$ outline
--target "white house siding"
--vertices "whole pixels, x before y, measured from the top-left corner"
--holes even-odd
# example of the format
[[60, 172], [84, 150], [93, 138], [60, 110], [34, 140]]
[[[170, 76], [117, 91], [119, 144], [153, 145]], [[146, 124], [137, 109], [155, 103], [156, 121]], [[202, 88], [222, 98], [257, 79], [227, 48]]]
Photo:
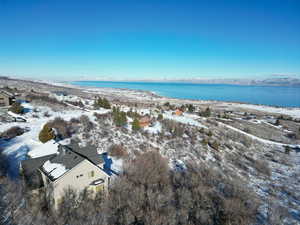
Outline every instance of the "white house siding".
[[[99, 168], [87, 160], [84, 160], [79, 164], [55, 181], [52, 183], [53, 187], [53, 191], [52, 195], [54, 200], [55, 208], [57, 208], [57, 203], [59, 203], [64, 195], [65, 191], [69, 188], [70, 188], [78, 192], [82, 191], [86, 188], [88, 188], [88, 190], [96, 190], [95, 186], [90, 186], [90, 184], [94, 181], [99, 179], [103, 179], [104, 180], [104, 184], [98, 184], [104, 186], [104, 190], [107, 190], [108, 186], [108, 180], [109, 176]], [[94, 175], [92, 178], [90, 172], [94, 170]]]

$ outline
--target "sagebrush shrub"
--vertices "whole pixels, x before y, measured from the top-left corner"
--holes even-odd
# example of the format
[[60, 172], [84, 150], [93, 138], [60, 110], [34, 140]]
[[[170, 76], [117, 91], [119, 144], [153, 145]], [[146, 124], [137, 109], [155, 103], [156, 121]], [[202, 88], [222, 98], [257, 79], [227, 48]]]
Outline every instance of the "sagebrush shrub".
[[24, 107], [18, 102], [13, 103], [12, 105], [9, 109], [9, 111], [10, 111], [17, 114], [23, 114], [24, 110]]
[[122, 158], [128, 155], [127, 150], [121, 145], [112, 145], [109, 150], [109, 155], [117, 158]]
[[2, 133], [1, 133], [0, 137], [2, 138], [11, 139], [17, 136], [19, 136], [23, 134], [24, 133], [24, 129], [21, 128], [17, 126], [14, 126], [10, 128]]

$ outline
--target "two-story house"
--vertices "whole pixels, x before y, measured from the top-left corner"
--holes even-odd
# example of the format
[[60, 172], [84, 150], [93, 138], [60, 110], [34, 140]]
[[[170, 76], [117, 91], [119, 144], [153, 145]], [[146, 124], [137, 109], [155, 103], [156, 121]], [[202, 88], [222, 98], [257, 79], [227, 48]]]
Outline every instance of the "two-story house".
[[15, 101], [15, 95], [12, 93], [6, 90], [2, 89], [0, 89], [0, 107], [4, 106], [8, 106], [12, 105]]
[[77, 146], [66, 146], [60, 145], [57, 154], [30, 159], [22, 161], [21, 165], [25, 179], [32, 180], [29, 182], [33, 189], [40, 188], [44, 188], [54, 208], [56, 209], [62, 201], [66, 190], [70, 188], [78, 192], [85, 190], [88, 190], [93, 196], [98, 192], [106, 193], [107, 192], [110, 181], [111, 174], [104, 165], [103, 155], [97, 153], [96, 149], [92, 147], [80, 148]]

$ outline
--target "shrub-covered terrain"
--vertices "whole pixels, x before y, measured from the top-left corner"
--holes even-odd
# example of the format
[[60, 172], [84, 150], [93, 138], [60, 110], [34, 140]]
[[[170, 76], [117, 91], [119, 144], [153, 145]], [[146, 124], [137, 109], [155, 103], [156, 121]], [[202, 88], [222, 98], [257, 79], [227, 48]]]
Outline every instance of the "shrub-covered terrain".
[[[72, 190], [68, 190], [60, 210], [52, 213], [47, 200], [43, 194], [31, 198], [28, 191], [28, 186], [24, 187], [20, 183], [10, 182], [4, 174], [0, 179], [0, 210], [1, 220], [0, 224], [120, 224], [181, 224], [298, 224], [300, 208], [299, 202], [300, 176], [299, 170], [300, 158], [296, 145], [300, 145], [298, 119], [294, 117], [296, 110], [290, 109], [272, 108], [272, 110], [288, 113], [283, 116], [263, 111], [245, 109], [243, 104], [218, 102], [194, 101], [179, 99], [168, 99], [147, 93], [127, 90], [111, 90], [83, 91], [66, 87], [69, 96], [53, 100], [45, 97], [50, 92], [64, 89], [50, 85], [4, 80], [11, 85], [18, 83], [25, 93], [34, 88], [33, 97], [30, 103], [24, 104], [26, 108], [23, 116], [28, 122], [8, 121], [8, 117], [3, 113], [0, 125], [1, 133], [10, 138], [0, 138], [0, 151], [11, 153], [8, 158], [15, 163], [28, 149], [28, 153], [47, 153], [46, 145], [37, 140], [40, 131], [45, 125], [43, 142], [56, 137], [58, 142], [65, 144], [71, 139], [76, 139], [81, 146], [94, 146], [100, 154], [106, 152], [113, 162], [123, 163], [123, 170], [113, 179], [107, 196], [100, 195], [95, 199], [91, 199], [86, 193], [76, 194]], [[94, 108], [94, 102], [96, 96], [108, 99], [112, 109], [105, 109], [101, 106]], [[137, 126], [138, 120], [146, 115], [150, 118], [149, 127], [141, 128]], [[29, 132], [21, 134], [20, 129], [30, 128]], [[0, 167], [6, 169], [6, 163], [0, 163]], [[178, 108], [184, 113], [175, 114]], [[68, 97], [76, 103], [68, 102]], [[31, 154], [35, 158], [39, 154]], [[49, 145], [54, 150], [55, 146]], [[252, 105], [257, 108], [265, 108]]]
[[[40, 196], [33, 201], [26, 193], [21, 184], [17, 185], [7, 180], [2, 181], [2, 194], [6, 197], [1, 199], [3, 216], [7, 210], [18, 207], [18, 211], [10, 216], [13, 224], [67, 224], [78, 225], [85, 224], [90, 225], [94, 224], [105, 225], [115, 224], [130, 225], [148, 224], [152, 225], [209, 224], [220, 224], [243, 225], [254, 223], [258, 202], [253, 193], [245, 190], [237, 181], [233, 182], [216, 171], [209, 169], [204, 166], [190, 164], [185, 171], [170, 171], [166, 160], [157, 151], [150, 151], [139, 156], [134, 160], [125, 165], [126, 172], [114, 181], [108, 195], [100, 195], [95, 199], [90, 198], [87, 193], [76, 194], [73, 190], [66, 190], [64, 200], [61, 205], [61, 209], [57, 212], [49, 211], [46, 199]], [[22, 199], [26, 204], [16, 205]]]
[[0, 134], [0, 138], [11, 139], [21, 135], [24, 133], [24, 129], [17, 126], [14, 126], [5, 131], [1, 133]]

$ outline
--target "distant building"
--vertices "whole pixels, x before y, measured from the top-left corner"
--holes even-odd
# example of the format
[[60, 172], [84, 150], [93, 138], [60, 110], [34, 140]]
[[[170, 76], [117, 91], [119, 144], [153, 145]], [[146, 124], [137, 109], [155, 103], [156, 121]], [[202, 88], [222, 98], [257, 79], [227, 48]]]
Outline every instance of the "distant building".
[[143, 127], [148, 127], [150, 125], [151, 121], [149, 116], [145, 116], [139, 119], [139, 123], [140, 127], [145, 128]]
[[15, 101], [15, 95], [12, 93], [8, 91], [4, 90], [0, 90], [0, 107], [8, 106], [13, 104]]
[[68, 94], [66, 92], [62, 91], [55, 91], [52, 93], [58, 96], [68, 96]]
[[33, 191], [44, 189], [50, 198], [50, 202], [56, 210], [61, 202], [62, 204], [63, 197], [67, 189], [72, 189], [78, 192], [85, 190], [89, 191], [93, 196], [98, 192], [106, 193], [110, 182], [110, 178], [113, 173], [111, 171], [105, 164], [102, 154], [97, 153], [96, 148], [92, 147], [79, 148], [78, 145], [74, 148], [67, 146], [60, 145], [58, 151], [60, 153], [21, 161], [21, 168], [26, 182]]
[[268, 118], [266, 119], [265, 120], [265, 121], [273, 125], [278, 125], [278, 122], [276, 118]]
[[246, 120], [250, 120], [255, 119], [258, 117], [254, 114], [248, 114], [243, 118]]
[[183, 111], [179, 109], [175, 109], [177, 110], [174, 112], [175, 115], [180, 116], [183, 114]]

